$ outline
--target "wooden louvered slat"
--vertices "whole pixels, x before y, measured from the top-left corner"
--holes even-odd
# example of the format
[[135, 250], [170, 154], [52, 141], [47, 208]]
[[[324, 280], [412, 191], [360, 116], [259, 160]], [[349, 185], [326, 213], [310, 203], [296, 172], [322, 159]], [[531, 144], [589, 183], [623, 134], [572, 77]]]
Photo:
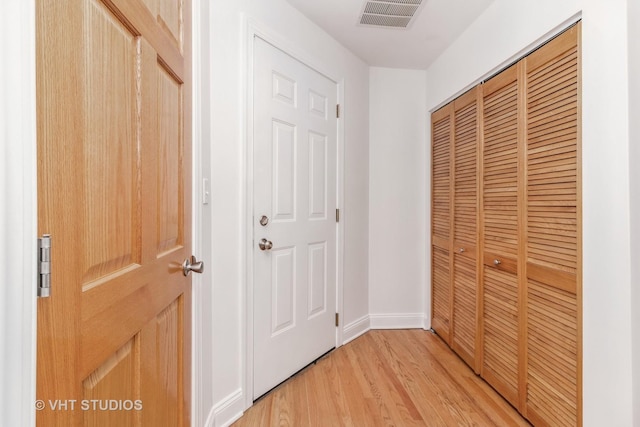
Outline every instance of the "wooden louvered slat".
[[[484, 142], [483, 171], [484, 241], [485, 250], [517, 258], [517, 234], [518, 230], [517, 211], [518, 156], [517, 143], [517, 104], [518, 100], [517, 81], [513, 79], [495, 91], [484, 95], [483, 128]], [[507, 72], [507, 78], [512, 76]]]
[[453, 348], [470, 366], [474, 367], [475, 363], [475, 357], [476, 325], [477, 321], [476, 316], [477, 285], [476, 276], [476, 264], [475, 259], [457, 254], [454, 257], [454, 291], [453, 314], [453, 340], [452, 344]]
[[577, 319], [577, 302], [576, 295], [529, 279], [528, 288], [528, 343], [527, 347], [528, 357], [528, 379], [527, 398], [528, 410], [542, 424], [558, 426], [575, 426], [578, 420], [577, 407], [578, 394], [577, 383], [577, 356], [578, 352]]
[[512, 404], [517, 405], [518, 385], [518, 289], [517, 276], [511, 273], [487, 267], [484, 274], [483, 299], [484, 334], [482, 375]]
[[433, 180], [433, 202], [432, 206], [433, 236], [445, 240], [449, 240], [450, 236], [451, 217], [450, 212], [450, 205], [451, 161], [450, 157], [451, 147], [451, 128], [450, 115], [445, 115], [444, 117], [433, 122], [433, 164], [432, 168]]
[[454, 112], [455, 124], [454, 143], [455, 147], [454, 194], [454, 240], [457, 246], [475, 246], [477, 238], [476, 226], [477, 204], [477, 144], [478, 140], [477, 129], [477, 114], [475, 97], [473, 102]]
[[432, 285], [432, 299], [433, 303], [432, 318], [432, 328], [447, 342], [450, 330], [450, 297], [451, 299], [450, 284], [449, 251], [432, 245]]
[[[577, 171], [578, 99], [577, 74], [578, 61], [576, 44], [564, 52], [557, 52], [555, 46], [560, 46], [562, 42], [555, 41], [535, 54], [541, 59], [548, 51], [552, 55], [546, 61], [531, 59], [538, 64], [537, 68], [527, 68], [527, 169], [528, 245], [527, 249], [529, 262], [564, 271], [576, 273], [577, 265]], [[538, 222], [540, 217], [547, 218], [543, 226]], [[558, 135], [558, 129], [562, 129], [562, 133]], [[554, 222], [555, 218], [564, 222]], [[555, 217], [560, 212], [564, 215]]]

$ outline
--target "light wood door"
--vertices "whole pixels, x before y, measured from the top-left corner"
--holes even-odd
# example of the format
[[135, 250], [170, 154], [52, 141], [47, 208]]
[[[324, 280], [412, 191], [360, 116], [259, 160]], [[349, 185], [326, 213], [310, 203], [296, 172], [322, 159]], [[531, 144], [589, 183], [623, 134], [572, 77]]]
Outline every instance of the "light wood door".
[[337, 84], [331, 80], [261, 39], [256, 38], [254, 46], [254, 269], [254, 398], [257, 398], [334, 347], [336, 340], [336, 262], [337, 120], [335, 110], [337, 102]]
[[453, 290], [452, 329], [452, 347], [464, 361], [477, 371], [476, 361], [478, 312], [477, 308], [478, 302], [477, 294], [478, 282], [477, 247], [478, 239], [477, 218], [479, 209], [478, 190], [479, 181], [478, 176], [479, 125], [481, 88], [477, 87], [454, 101], [454, 162], [453, 175], [454, 179], [453, 246], [453, 265], [452, 284]]
[[526, 192], [527, 274], [527, 381], [526, 406], [527, 416], [537, 425], [570, 426], [581, 424], [581, 391], [580, 314], [581, 300], [579, 296], [581, 232], [580, 222], [579, 127], [580, 120], [579, 41], [580, 25], [578, 24], [526, 58], [527, 134]]
[[520, 84], [518, 76], [521, 65], [515, 65], [483, 84], [483, 149], [482, 214], [483, 264], [482, 268], [483, 310], [482, 316], [483, 330], [482, 376], [516, 407], [519, 401], [519, 329], [520, 321], [518, 272], [519, 238], [519, 210], [518, 195], [519, 173], [519, 116]]
[[[37, 425], [48, 426], [86, 425], [91, 426], [190, 426], [191, 279], [183, 275], [181, 264], [191, 253], [191, 120], [190, 9], [189, 0], [37, 0], [38, 186], [39, 232], [52, 234], [52, 296], [38, 300], [37, 398], [43, 400], [44, 410], [37, 412]], [[66, 402], [66, 411], [54, 405]]]
[[451, 239], [453, 222], [451, 217], [453, 200], [452, 196], [452, 158], [453, 120], [452, 115], [453, 105], [449, 104], [432, 114], [432, 242], [432, 327], [449, 345], [451, 341], [451, 322], [452, 300], [451, 271], [452, 267], [451, 252]]

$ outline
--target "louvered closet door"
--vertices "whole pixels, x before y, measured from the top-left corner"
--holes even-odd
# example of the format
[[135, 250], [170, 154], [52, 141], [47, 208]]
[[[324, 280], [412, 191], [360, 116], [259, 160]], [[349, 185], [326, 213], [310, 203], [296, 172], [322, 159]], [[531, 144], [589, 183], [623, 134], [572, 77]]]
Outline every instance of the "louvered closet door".
[[452, 347], [465, 362], [475, 369], [476, 356], [477, 307], [477, 239], [478, 189], [477, 168], [479, 142], [478, 97], [480, 88], [475, 88], [454, 101], [454, 207], [453, 298]]
[[482, 202], [483, 240], [483, 283], [482, 287], [483, 329], [482, 376], [512, 404], [518, 406], [519, 295], [517, 269], [518, 244], [518, 83], [519, 64], [506, 70], [483, 85], [483, 198]]
[[577, 291], [578, 287], [580, 235], [578, 155], [579, 96], [579, 26], [571, 29], [526, 58], [527, 129], [527, 348], [527, 415], [536, 425], [573, 426], [580, 424], [581, 406], [579, 328], [578, 322], [580, 302]]
[[451, 209], [451, 151], [452, 127], [451, 104], [432, 114], [432, 157], [433, 161], [432, 170], [432, 327], [446, 342], [450, 344], [451, 291], [450, 265]]

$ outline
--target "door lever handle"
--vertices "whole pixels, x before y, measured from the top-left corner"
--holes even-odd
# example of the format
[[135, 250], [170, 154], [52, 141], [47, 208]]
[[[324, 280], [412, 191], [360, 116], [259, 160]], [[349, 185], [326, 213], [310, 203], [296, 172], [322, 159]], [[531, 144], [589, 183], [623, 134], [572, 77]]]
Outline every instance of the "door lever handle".
[[204, 261], [197, 261], [196, 257], [192, 255], [190, 258], [185, 259], [182, 265], [183, 271], [184, 276], [188, 276], [192, 272], [202, 274], [204, 271]]

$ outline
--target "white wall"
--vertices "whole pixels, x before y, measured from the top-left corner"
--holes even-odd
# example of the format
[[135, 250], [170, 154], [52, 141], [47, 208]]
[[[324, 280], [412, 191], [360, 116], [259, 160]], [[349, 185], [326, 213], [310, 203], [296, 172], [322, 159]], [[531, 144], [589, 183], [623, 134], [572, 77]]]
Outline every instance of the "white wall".
[[631, 278], [632, 288], [631, 305], [632, 309], [633, 375], [633, 393], [634, 425], [640, 425], [640, 166], [640, 114], [640, 47], [637, 42], [640, 38], [640, 1], [628, 0], [629, 14], [628, 18], [629, 28], [628, 38], [629, 42], [629, 81], [630, 153], [629, 157], [631, 192]]
[[246, 73], [243, 16], [287, 41], [288, 47], [301, 51], [338, 79], [344, 79], [343, 121], [345, 128], [345, 206], [341, 206], [344, 225], [344, 299], [343, 326], [367, 316], [368, 310], [368, 116], [368, 67], [299, 13], [283, 0], [215, 0], [210, 3], [211, 13], [211, 114], [209, 118], [212, 127], [211, 144], [213, 247], [212, 256], [213, 304], [210, 308], [213, 318], [213, 399], [216, 425], [221, 425], [229, 421], [243, 409], [245, 396], [243, 372], [244, 366], [243, 342], [245, 285], [244, 244], [246, 236], [245, 217], [245, 132], [244, 111], [245, 107]]
[[568, 0], [560, 2], [553, 0], [526, 1], [496, 0], [442, 56], [427, 71], [427, 108], [432, 109], [515, 59], [531, 47], [539, 43], [542, 37], [582, 11], [583, 29], [583, 248], [584, 255], [583, 270], [583, 344], [584, 426], [612, 425], [627, 426], [632, 425], [632, 382], [630, 242], [628, 69], [627, 0]]
[[369, 306], [372, 328], [407, 328], [424, 327], [424, 287], [427, 262], [425, 254], [426, 222], [426, 149], [427, 145], [426, 128], [426, 71], [380, 68], [370, 68], [370, 93], [369, 122], [370, 148], [369, 247]]
[[35, 424], [35, 389], [36, 267], [35, 263], [37, 222], [36, 209], [36, 137], [35, 120], [36, 116], [35, 91], [35, 2], [18, 0], [0, 2], [0, 57], [10, 59], [0, 67], [0, 198], [2, 205], [0, 209], [0, 426], [31, 426]]

